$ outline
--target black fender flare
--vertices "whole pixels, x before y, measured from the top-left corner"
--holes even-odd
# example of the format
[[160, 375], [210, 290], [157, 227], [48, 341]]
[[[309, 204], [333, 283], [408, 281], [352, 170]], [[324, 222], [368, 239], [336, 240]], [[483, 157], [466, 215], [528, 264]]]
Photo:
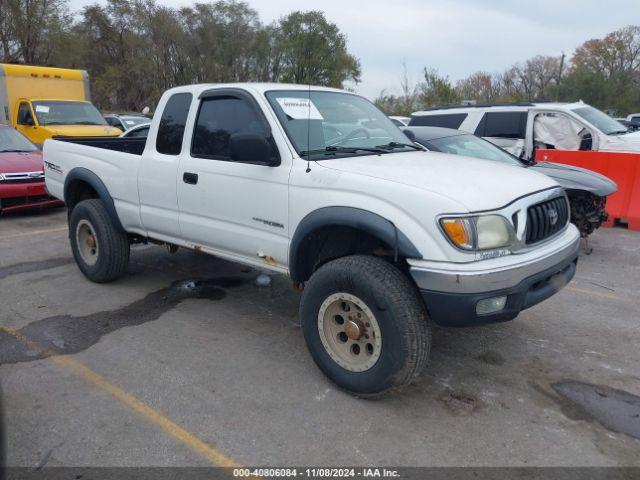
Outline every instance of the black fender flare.
[[[72, 186], [75, 181], [81, 181], [91, 186], [97, 194], [99, 198], [103, 203], [111, 219], [118, 230], [125, 233], [116, 211], [114, 202], [112, 197], [104, 183], [94, 172], [82, 167], [75, 167], [66, 175], [64, 186], [64, 199], [67, 206], [73, 206], [76, 204], [70, 201], [73, 194], [71, 190]], [[69, 208], [69, 216], [71, 213], [72, 208]]]
[[349, 226], [366, 232], [382, 240], [394, 249], [396, 257], [401, 256], [408, 258], [422, 259], [422, 255], [404, 233], [397, 228], [392, 222], [377, 214], [360, 208], [341, 206], [325, 207], [315, 210], [308, 214], [300, 221], [290, 242], [289, 255], [289, 265], [290, 275], [293, 281], [298, 282], [305, 280], [299, 261], [299, 255], [304, 243], [312, 232], [322, 227], [335, 226]]

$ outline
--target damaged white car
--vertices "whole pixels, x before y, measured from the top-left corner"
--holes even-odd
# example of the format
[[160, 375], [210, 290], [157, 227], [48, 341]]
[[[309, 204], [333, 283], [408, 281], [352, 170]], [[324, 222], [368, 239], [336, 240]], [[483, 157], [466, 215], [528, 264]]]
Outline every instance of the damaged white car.
[[582, 102], [574, 103], [519, 103], [504, 105], [483, 105], [440, 107], [413, 113], [409, 126], [433, 126], [459, 129], [483, 137], [514, 155], [525, 160], [535, 159], [535, 149], [550, 148], [566, 150], [640, 152], [640, 132], [630, 132], [627, 127], [603, 112]]

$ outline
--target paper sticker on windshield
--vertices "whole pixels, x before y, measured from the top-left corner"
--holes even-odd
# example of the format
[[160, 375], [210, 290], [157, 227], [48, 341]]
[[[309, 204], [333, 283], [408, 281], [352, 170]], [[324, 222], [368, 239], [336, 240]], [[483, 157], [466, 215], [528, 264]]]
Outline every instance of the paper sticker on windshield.
[[49, 113], [50, 108], [49, 106], [41, 105], [36, 105], [35, 111], [39, 113]]
[[135, 122], [130, 120], [125, 120], [124, 123], [128, 125], [132, 125], [136, 123]]
[[322, 115], [311, 100], [306, 98], [278, 98], [277, 100], [280, 105], [286, 114], [293, 119], [298, 119], [323, 120]]

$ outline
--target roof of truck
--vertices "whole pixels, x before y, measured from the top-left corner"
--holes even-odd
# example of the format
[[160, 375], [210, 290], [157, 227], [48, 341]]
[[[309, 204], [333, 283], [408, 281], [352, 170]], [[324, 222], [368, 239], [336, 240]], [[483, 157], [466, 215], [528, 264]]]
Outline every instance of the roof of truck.
[[174, 87], [168, 91], [201, 92], [213, 88], [238, 88], [252, 90], [262, 93], [275, 90], [295, 90], [306, 91], [310, 89], [314, 91], [329, 91], [347, 93], [353, 93], [343, 90], [329, 87], [295, 84], [275, 83], [246, 82], [242, 83], [220, 83], [196, 84]]

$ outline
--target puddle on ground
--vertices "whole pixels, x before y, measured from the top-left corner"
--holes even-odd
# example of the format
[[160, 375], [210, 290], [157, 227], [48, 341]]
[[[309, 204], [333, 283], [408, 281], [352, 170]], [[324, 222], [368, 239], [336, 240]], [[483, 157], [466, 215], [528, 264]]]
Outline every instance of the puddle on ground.
[[226, 297], [225, 288], [238, 287], [246, 283], [248, 279], [236, 277], [221, 277], [223, 278], [178, 281], [163, 289], [151, 293], [142, 299], [116, 310], [105, 311], [83, 316], [59, 315], [32, 322], [16, 332], [38, 345], [39, 349], [35, 350], [7, 332], [0, 331], [0, 365], [5, 364], [33, 361], [59, 354], [73, 354], [84, 350], [98, 342], [102, 336], [124, 327], [139, 325], [155, 320], [185, 299], [199, 299], [220, 300]]
[[32, 272], [44, 270], [70, 264], [74, 262], [73, 257], [63, 257], [61, 258], [54, 258], [45, 260], [25, 262], [7, 266], [0, 268], [0, 280], [12, 275]]
[[574, 381], [567, 381], [551, 385], [555, 391], [568, 401], [561, 403], [563, 413], [573, 420], [595, 420], [606, 428], [612, 431], [625, 434], [640, 440], [640, 397], [621, 390], [614, 389], [606, 386], [595, 385]]
[[487, 350], [481, 354], [476, 357], [477, 360], [481, 361], [490, 365], [499, 366], [504, 365], [505, 361], [504, 357], [499, 353], [491, 350]]

